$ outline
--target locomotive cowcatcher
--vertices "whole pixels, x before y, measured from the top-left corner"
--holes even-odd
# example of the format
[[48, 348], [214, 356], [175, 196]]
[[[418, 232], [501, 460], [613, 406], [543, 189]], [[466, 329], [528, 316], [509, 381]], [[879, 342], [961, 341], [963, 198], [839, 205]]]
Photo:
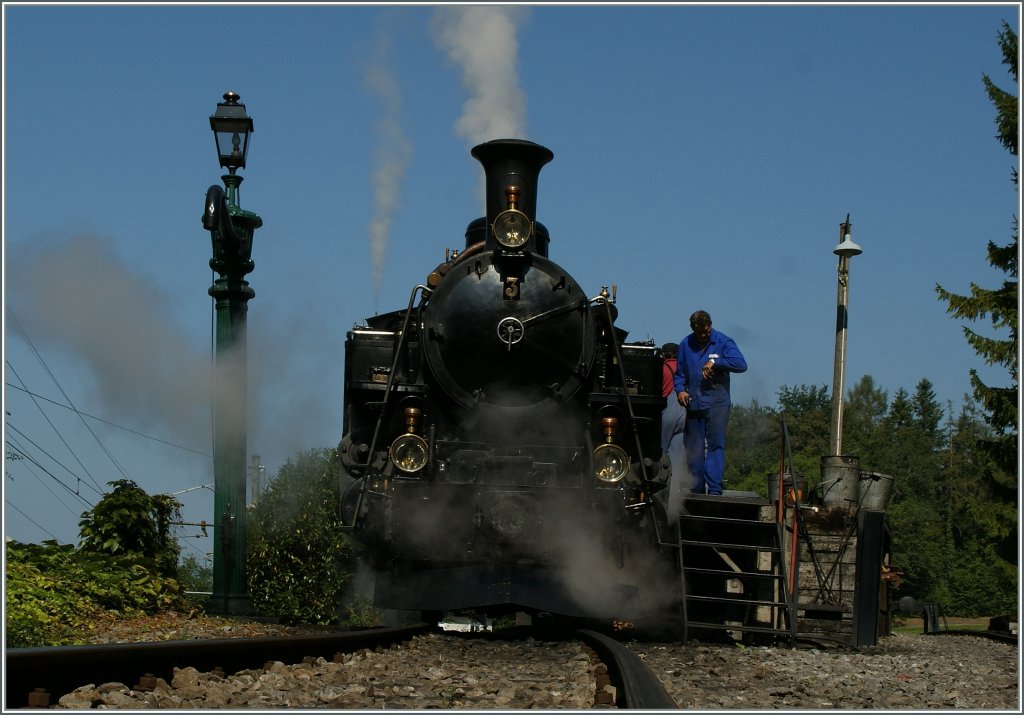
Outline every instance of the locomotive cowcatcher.
[[346, 335], [343, 436], [340, 448], [346, 483], [341, 506], [345, 527], [364, 548], [364, 557], [376, 574], [374, 606], [415, 611], [433, 617], [443, 612], [466, 612], [496, 616], [514, 611], [591, 619], [643, 619], [676, 608], [679, 587], [671, 553], [658, 548], [670, 469], [660, 450], [661, 356], [653, 341], [626, 342], [627, 332], [616, 325], [615, 291], [604, 288], [590, 297], [567, 270], [548, 258], [549, 232], [536, 218], [538, 176], [553, 152], [533, 142], [512, 139], [487, 142], [471, 150], [486, 172], [486, 215], [468, 224], [463, 251], [454, 251], [410, 294], [406, 308], [369, 318]]

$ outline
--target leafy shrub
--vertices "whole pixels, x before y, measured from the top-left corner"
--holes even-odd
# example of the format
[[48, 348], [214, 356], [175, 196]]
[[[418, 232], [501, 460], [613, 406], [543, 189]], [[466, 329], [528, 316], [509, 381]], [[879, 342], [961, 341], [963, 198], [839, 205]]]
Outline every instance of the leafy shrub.
[[110, 614], [130, 617], [154, 613], [174, 607], [179, 603], [179, 587], [177, 581], [158, 572], [154, 560], [143, 557], [114, 557], [87, 553], [49, 540], [41, 545], [10, 541], [6, 543], [5, 608], [6, 647], [37, 647], [83, 643], [82, 635], [93, 629], [97, 620]]
[[334, 458], [334, 450], [319, 448], [302, 453], [284, 465], [247, 517], [247, 576], [249, 592], [253, 606], [261, 615], [277, 617], [283, 621], [326, 624], [339, 622], [346, 585], [354, 569], [353, 550], [347, 537], [342, 533], [339, 509], [338, 465]]
[[181, 503], [169, 495], [149, 495], [132, 481], [126, 479], [107, 483], [114, 488], [94, 506], [91, 512], [84, 513], [80, 521], [80, 550], [86, 553], [150, 558], [157, 571], [176, 578], [180, 547], [170, 530], [171, 522], [180, 521]]

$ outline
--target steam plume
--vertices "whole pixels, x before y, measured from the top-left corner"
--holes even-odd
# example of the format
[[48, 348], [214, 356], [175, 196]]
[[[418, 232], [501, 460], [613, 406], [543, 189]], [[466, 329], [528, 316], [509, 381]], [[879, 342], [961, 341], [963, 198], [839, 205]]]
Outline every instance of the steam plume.
[[398, 208], [401, 190], [400, 186], [412, 153], [412, 147], [400, 124], [401, 108], [401, 96], [390, 61], [391, 45], [389, 38], [381, 34], [378, 39], [374, 54], [374, 60], [365, 71], [364, 84], [368, 91], [381, 102], [382, 115], [376, 127], [377, 142], [374, 152], [375, 167], [372, 179], [375, 209], [369, 228], [372, 277], [375, 305], [379, 299], [380, 286], [383, 276], [392, 217]]
[[95, 236], [78, 236], [62, 246], [34, 247], [18, 255], [18, 270], [9, 272], [9, 300], [34, 342], [70, 352], [89, 372], [93, 380], [94, 394], [88, 396], [91, 404], [102, 404], [111, 415], [131, 415], [145, 426], [167, 426], [168, 416], [173, 416], [175, 436], [201, 446], [202, 427], [209, 431], [209, 407], [212, 378], [209, 354], [190, 350], [183, 328], [166, 314], [172, 298], [121, 262], [108, 241]]
[[[28, 247], [8, 246], [9, 258], [18, 268], [8, 272], [7, 301], [34, 344], [46, 354], [70, 355], [87, 373], [90, 391], [74, 399], [83, 410], [109, 416], [120, 423], [152, 431], [194, 449], [209, 451], [213, 390], [230, 386], [225, 379], [215, 379], [209, 343], [190, 334], [171, 311], [176, 298], [127, 264], [108, 237], [78, 234], [65, 240], [39, 242]], [[341, 347], [317, 329], [296, 322], [294, 315], [276, 316], [270, 305], [258, 303], [258, 312], [250, 311], [248, 325], [249, 447], [262, 455], [282, 460], [298, 450], [317, 445], [325, 425], [336, 423], [323, 389], [324, 365], [329, 365]], [[233, 394], [223, 393], [220, 402], [230, 408]]]
[[520, 85], [516, 67], [518, 48], [517, 31], [529, 15], [525, 8], [514, 6], [445, 6], [436, 11], [433, 22], [435, 42], [460, 69], [462, 82], [469, 95], [456, 126], [456, 134], [472, 145], [498, 138], [521, 138], [525, 137], [526, 97]]

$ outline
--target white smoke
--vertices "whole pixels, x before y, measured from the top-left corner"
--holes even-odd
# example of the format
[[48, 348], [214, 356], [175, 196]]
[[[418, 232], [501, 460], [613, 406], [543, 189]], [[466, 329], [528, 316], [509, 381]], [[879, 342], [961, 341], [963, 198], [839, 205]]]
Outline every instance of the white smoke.
[[380, 285], [383, 277], [392, 218], [400, 203], [401, 184], [412, 154], [412, 145], [403, 130], [400, 121], [402, 107], [401, 94], [391, 63], [391, 41], [386, 35], [379, 35], [373, 55], [373, 61], [365, 70], [364, 85], [380, 102], [382, 114], [376, 126], [376, 143], [374, 151], [374, 168], [372, 180], [375, 208], [369, 227], [372, 280], [375, 304], [379, 301]]
[[528, 9], [518, 6], [452, 6], [438, 8], [432, 21], [435, 43], [461, 71], [461, 80], [470, 97], [463, 106], [463, 112], [456, 124], [456, 134], [472, 145], [499, 138], [525, 138], [526, 110], [526, 96], [520, 85], [517, 70], [518, 30], [528, 17]]
[[209, 407], [213, 379], [210, 352], [192, 344], [181, 325], [169, 315], [168, 306], [174, 305], [173, 299], [136, 271], [132, 271], [116, 253], [109, 239], [79, 234], [62, 245], [36, 244], [17, 253], [17, 270], [8, 271], [8, 301], [35, 344], [68, 352], [91, 374], [93, 393], [87, 396], [87, 404], [102, 405], [107, 414], [133, 417], [135, 426], [167, 428], [172, 435], [192, 445], [206, 447], [203, 432], [209, 433]]
[[[197, 339], [173, 313], [176, 298], [128, 264], [109, 237], [82, 234], [10, 248], [8, 258], [18, 269], [7, 271], [7, 304], [41, 353], [71, 356], [87, 377], [75, 400], [84, 411], [100, 414], [132, 428], [150, 431], [196, 450], [211, 450], [211, 405], [216, 401], [225, 412], [230, 429], [248, 423], [249, 447], [275, 461], [320, 444], [309, 444], [311, 434], [317, 434], [333, 419], [330, 398], [322, 390], [324, 370], [341, 346], [332, 343], [326, 348], [321, 326], [298, 320], [294, 314], [275, 316], [271, 306], [258, 303], [258, 314], [248, 313], [248, 371], [240, 381], [231, 356], [222, 352], [216, 369], [208, 339]], [[249, 400], [239, 399], [247, 375]], [[248, 416], [239, 412], [248, 404]]]

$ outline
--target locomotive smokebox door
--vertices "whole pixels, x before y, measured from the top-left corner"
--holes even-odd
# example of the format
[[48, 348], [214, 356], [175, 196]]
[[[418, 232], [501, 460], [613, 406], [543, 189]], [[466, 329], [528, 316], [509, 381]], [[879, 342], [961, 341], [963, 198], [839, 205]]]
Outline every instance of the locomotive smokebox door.
[[520, 278], [514, 282], [515, 300], [508, 295], [511, 285], [503, 271], [505, 260], [495, 254], [485, 253], [473, 259], [471, 267], [457, 264], [435, 291], [423, 313], [425, 330], [424, 354], [428, 368], [449, 398], [464, 409], [485, 408], [499, 421], [531, 419], [574, 398], [593, 364], [595, 349], [595, 326], [583, 289], [561, 268], [544, 257], [528, 254], [515, 259], [521, 268]]

